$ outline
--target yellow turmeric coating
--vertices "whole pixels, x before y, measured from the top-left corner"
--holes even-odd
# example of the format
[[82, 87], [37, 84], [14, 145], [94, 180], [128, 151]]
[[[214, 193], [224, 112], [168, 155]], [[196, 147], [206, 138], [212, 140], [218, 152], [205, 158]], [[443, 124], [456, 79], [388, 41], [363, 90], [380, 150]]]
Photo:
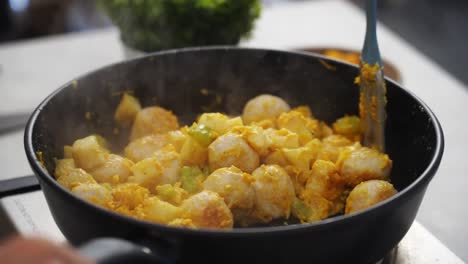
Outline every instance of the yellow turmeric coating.
[[[257, 224], [268, 224], [272, 221], [284, 222], [291, 218], [297, 218], [303, 223], [319, 221], [337, 214], [348, 213], [364, 209], [388, 197], [389, 187], [382, 183], [371, 183], [376, 179], [387, 184], [392, 163], [388, 155], [360, 146], [360, 119], [356, 116], [343, 116], [330, 125], [314, 117], [309, 107], [304, 105], [292, 108], [281, 98], [270, 95], [260, 95], [247, 102], [242, 116], [230, 116], [220, 113], [202, 113], [192, 125], [180, 127], [176, 116], [169, 111], [157, 106], [141, 108], [137, 99], [125, 94], [116, 111], [116, 121], [134, 125], [128, 128], [131, 135], [128, 145], [118, 153], [112, 153], [105, 139], [98, 135], [90, 135], [64, 146], [64, 157], [56, 161], [55, 176], [58, 182], [79, 197], [104, 208], [139, 219], [181, 228], [205, 228], [226, 229]], [[386, 190], [383, 194], [361, 191], [368, 181], [373, 190]]]
[[363, 182], [356, 186], [350, 193], [347, 199], [346, 210], [346, 214], [354, 213], [368, 208], [398, 193], [390, 182], [379, 180], [371, 180], [369, 181]]
[[375, 82], [376, 80], [376, 75], [380, 67], [378, 63], [377, 63], [372, 66], [368, 64], [364, 63], [361, 67], [362, 67], [361, 72], [361, 78], [364, 78], [366, 81], [371, 82]]

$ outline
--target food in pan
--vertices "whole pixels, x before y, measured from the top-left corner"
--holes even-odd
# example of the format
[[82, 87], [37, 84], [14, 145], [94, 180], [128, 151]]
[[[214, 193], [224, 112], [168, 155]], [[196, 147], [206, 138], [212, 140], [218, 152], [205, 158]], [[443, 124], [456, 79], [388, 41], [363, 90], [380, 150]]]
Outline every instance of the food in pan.
[[177, 117], [170, 111], [158, 106], [142, 107], [137, 99], [125, 93], [115, 113], [115, 121], [121, 126], [131, 129], [129, 144], [119, 153], [112, 153], [106, 139], [98, 135], [91, 135], [77, 140], [71, 145], [64, 147], [64, 158], [56, 161], [55, 176], [58, 182], [77, 196], [113, 211], [140, 219], [179, 227], [228, 229], [235, 227], [244, 227], [297, 220], [303, 223], [311, 223], [344, 213], [349, 214], [363, 210], [392, 196], [397, 192], [389, 181], [392, 162], [388, 155], [360, 145], [360, 121], [358, 116], [345, 116], [337, 120], [330, 126], [315, 117], [308, 106], [292, 107], [281, 98], [271, 95], [260, 95], [247, 102], [241, 116], [231, 116], [220, 113], [203, 113], [190, 126], [180, 126]]

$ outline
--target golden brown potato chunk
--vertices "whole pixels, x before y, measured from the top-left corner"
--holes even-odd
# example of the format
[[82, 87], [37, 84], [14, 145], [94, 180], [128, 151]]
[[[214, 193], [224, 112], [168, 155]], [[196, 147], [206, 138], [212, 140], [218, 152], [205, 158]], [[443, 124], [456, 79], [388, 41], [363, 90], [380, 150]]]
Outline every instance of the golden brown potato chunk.
[[339, 175], [338, 171], [334, 163], [327, 161], [321, 160], [317, 160], [313, 165], [308, 179], [306, 185], [305, 190], [318, 194], [328, 200], [333, 201], [340, 197], [345, 189], [344, 182], [343, 178]]
[[111, 191], [108, 189], [96, 183], [82, 183], [72, 188], [71, 191], [73, 193], [79, 197], [86, 200], [98, 205], [106, 207], [107, 205], [112, 199]]
[[124, 93], [115, 113], [114, 118], [120, 126], [125, 127], [130, 127], [134, 120], [137, 113], [141, 110], [141, 106], [139, 100], [134, 97], [126, 93]]
[[173, 184], [177, 182], [179, 178], [179, 174], [181, 166], [180, 162], [179, 155], [171, 145], [155, 152], [153, 156], [137, 162], [131, 169], [133, 174], [131, 181], [139, 184], [147, 188], [152, 192], [156, 191], [155, 186], [162, 184]]
[[96, 168], [104, 164], [108, 158], [109, 154], [109, 150], [106, 148], [107, 146], [105, 139], [100, 136], [96, 135], [92, 135], [75, 141], [72, 146], [72, 155], [75, 161], [76, 166], [81, 168], [85, 170], [91, 170]]
[[313, 121], [310, 119], [303, 116], [303, 114], [297, 111], [290, 111], [281, 114], [276, 121], [278, 128], [284, 128], [297, 134], [299, 138], [299, 144], [304, 145], [317, 136], [315, 131], [318, 127], [314, 129], [310, 130], [309, 129], [310, 126], [313, 126]]
[[183, 212], [183, 209], [161, 200], [157, 197], [150, 197], [144, 201], [142, 210], [144, 215], [145, 219], [159, 223], [167, 224], [181, 216]]
[[232, 118], [220, 113], [204, 113], [206, 114], [202, 114], [198, 120], [198, 124], [202, 124], [208, 127], [214, 131], [219, 135], [221, 135], [227, 132], [234, 127], [243, 125], [242, 119], [240, 117]]

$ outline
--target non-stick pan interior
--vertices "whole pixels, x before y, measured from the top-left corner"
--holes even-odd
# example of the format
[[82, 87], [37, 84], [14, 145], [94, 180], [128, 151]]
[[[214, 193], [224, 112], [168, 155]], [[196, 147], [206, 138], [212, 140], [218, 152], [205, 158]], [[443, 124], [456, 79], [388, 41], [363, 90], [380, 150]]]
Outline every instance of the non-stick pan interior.
[[[353, 81], [359, 71], [355, 67], [314, 56], [287, 52], [225, 48], [193, 49], [183, 51], [163, 53], [111, 66], [86, 75], [71, 82], [49, 99], [48, 103], [44, 104], [33, 129], [33, 143], [35, 150], [43, 152], [44, 163], [50, 173], [54, 171], [54, 159], [63, 157], [63, 145], [70, 144], [78, 138], [95, 133], [102, 135], [110, 141], [116, 151], [121, 150], [128, 138], [128, 131], [117, 127], [113, 120], [114, 112], [123, 91], [132, 91], [141, 101], [144, 106], [156, 104], [171, 110], [177, 115], [182, 123], [189, 124], [202, 112], [217, 111], [235, 115], [240, 114], [246, 101], [259, 94], [266, 93], [278, 95], [294, 106], [305, 104], [310, 106], [315, 116], [330, 123], [344, 114], [357, 114], [359, 88]], [[394, 166], [391, 178], [396, 187], [401, 190], [415, 180], [427, 167], [435, 153], [436, 135], [435, 125], [427, 109], [405, 91], [388, 81], [388, 116], [386, 132], [386, 141], [387, 151], [394, 162]]]

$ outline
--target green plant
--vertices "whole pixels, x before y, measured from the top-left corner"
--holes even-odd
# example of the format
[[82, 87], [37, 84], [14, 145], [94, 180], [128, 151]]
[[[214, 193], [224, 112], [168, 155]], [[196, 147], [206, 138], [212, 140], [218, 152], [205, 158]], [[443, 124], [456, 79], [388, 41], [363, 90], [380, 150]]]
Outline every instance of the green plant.
[[99, 4], [106, 12], [114, 23], [119, 27], [122, 39], [128, 46], [145, 51], [150, 51], [191, 46], [216, 45], [228, 45], [237, 44], [242, 37], [248, 36], [253, 27], [254, 22], [261, 12], [261, 0], [99, 0]]

